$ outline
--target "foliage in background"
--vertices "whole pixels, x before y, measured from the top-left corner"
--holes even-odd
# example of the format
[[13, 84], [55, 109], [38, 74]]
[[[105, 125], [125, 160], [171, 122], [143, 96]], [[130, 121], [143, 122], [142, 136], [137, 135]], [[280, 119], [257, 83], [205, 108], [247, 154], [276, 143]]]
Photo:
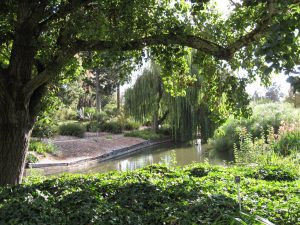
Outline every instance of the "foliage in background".
[[159, 140], [167, 136], [164, 135], [159, 133], [155, 133], [153, 130], [149, 129], [145, 129], [143, 130], [138, 130], [129, 132], [124, 134], [124, 136], [133, 137], [137, 137], [147, 140]]
[[[299, 224], [300, 211], [299, 176], [295, 171], [284, 169], [280, 167], [259, 167], [255, 168], [241, 167], [231, 167], [227, 168], [200, 164], [194, 164], [184, 168], [167, 167], [163, 165], [153, 165], [131, 172], [112, 172], [104, 174], [84, 175], [69, 175], [53, 178], [28, 178], [24, 184], [17, 186], [0, 188], [0, 217], [3, 224], [37, 225], [42, 224], [105, 224], [109, 225], [118, 224], [134, 225], [139, 224], [143, 225], [162, 224], [170, 225], [179, 224], [211, 224], [226, 225], [257, 224], [238, 213], [237, 188], [233, 178], [238, 175], [241, 179], [242, 210], [251, 215], [258, 215], [276, 224], [293, 225]], [[236, 218], [243, 222], [237, 222]]]
[[43, 138], [49, 138], [55, 136], [57, 133], [57, 121], [54, 120], [54, 115], [52, 114], [51, 116], [49, 113], [45, 112], [43, 116], [39, 117], [33, 128], [32, 132], [32, 136], [34, 137]]
[[293, 126], [292, 124], [299, 124], [300, 120], [300, 110], [294, 108], [291, 104], [285, 103], [267, 103], [265, 104], [258, 104], [253, 106], [253, 115], [248, 118], [234, 119], [236, 118], [231, 117], [221, 126], [216, 130], [213, 137], [210, 141], [215, 150], [219, 152], [224, 151], [233, 154], [234, 143], [238, 144], [239, 140], [239, 136], [238, 132], [245, 127], [251, 136], [251, 139], [259, 138], [263, 136], [265, 140], [266, 139], [271, 126], [275, 134], [278, 134], [279, 130], [279, 127], [285, 123]]
[[[246, 128], [242, 128], [238, 133], [239, 137], [239, 141], [236, 143], [234, 143], [234, 161], [239, 164], [250, 164], [269, 165], [273, 165], [286, 167], [298, 169], [300, 172], [300, 154], [297, 147], [299, 146], [299, 139], [296, 141], [294, 140], [290, 142], [290, 149], [287, 148], [289, 146], [283, 146], [282, 143], [282, 139], [286, 143], [291, 140], [286, 140], [284, 136], [282, 138], [281, 134], [275, 134], [273, 129], [271, 126], [268, 132], [267, 139], [264, 135], [260, 137], [253, 138], [253, 136], [248, 132]], [[281, 149], [282, 145], [285, 149]], [[290, 133], [288, 131], [285, 135]]]
[[68, 120], [74, 120], [78, 119], [78, 113], [73, 109], [68, 107], [64, 107], [57, 110], [57, 111], [54, 116], [55, 120], [61, 121]]
[[129, 131], [138, 129], [140, 127], [140, 123], [136, 122], [131, 119], [126, 117], [121, 113], [116, 117], [109, 116], [110, 112], [106, 111], [102, 111], [102, 112], [98, 114], [96, 120], [94, 120], [87, 124], [87, 131], [94, 132], [104, 131], [105, 132], [115, 133], [116, 134], [121, 133], [124, 131]]

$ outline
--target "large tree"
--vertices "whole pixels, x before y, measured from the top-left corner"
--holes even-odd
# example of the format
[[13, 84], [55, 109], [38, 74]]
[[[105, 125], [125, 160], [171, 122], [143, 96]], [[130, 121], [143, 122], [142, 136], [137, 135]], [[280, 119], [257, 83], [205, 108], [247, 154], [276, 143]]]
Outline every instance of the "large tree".
[[273, 70], [293, 70], [295, 64], [299, 63], [299, 0], [259, 0], [238, 2], [232, 1], [232, 12], [227, 16], [220, 16], [212, 3], [208, 0], [177, 1], [161, 0], [151, 0], [147, 1], [133, 0], [2, 0], [0, 4], [0, 185], [21, 183], [25, 158], [31, 131], [37, 115], [41, 110], [41, 99], [45, 96], [48, 84], [54, 84], [59, 80], [63, 69], [76, 54], [89, 51], [131, 51], [142, 54], [142, 50], [147, 46], [152, 55], [158, 57], [168, 70], [173, 67], [173, 73], [165, 73], [163, 78], [166, 84], [172, 80], [171, 75], [176, 79], [181, 76], [178, 71], [176, 76], [175, 69], [180, 70], [180, 51], [175, 50], [184, 46], [197, 49], [206, 56], [218, 61], [219, 65], [230, 66], [233, 70], [243, 67], [249, 72], [249, 78], [254, 78], [254, 72], [264, 71], [260, 74], [264, 78]]

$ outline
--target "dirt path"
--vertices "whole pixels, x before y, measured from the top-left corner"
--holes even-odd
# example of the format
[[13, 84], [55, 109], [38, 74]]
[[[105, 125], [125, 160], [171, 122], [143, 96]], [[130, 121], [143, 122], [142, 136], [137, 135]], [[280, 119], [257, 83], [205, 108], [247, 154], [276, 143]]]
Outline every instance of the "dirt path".
[[45, 139], [42, 141], [53, 143], [56, 147], [57, 151], [56, 151], [55, 155], [48, 155], [44, 158], [39, 161], [40, 163], [59, 162], [68, 162], [99, 156], [106, 153], [110, 152], [113, 150], [122, 148], [134, 145], [145, 141], [144, 139], [132, 137], [126, 137], [122, 134], [113, 134], [102, 132], [98, 133], [91, 133], [87, 132], [84, 138], [79, 138], [68, 136], [58, 136], [53, 139]]

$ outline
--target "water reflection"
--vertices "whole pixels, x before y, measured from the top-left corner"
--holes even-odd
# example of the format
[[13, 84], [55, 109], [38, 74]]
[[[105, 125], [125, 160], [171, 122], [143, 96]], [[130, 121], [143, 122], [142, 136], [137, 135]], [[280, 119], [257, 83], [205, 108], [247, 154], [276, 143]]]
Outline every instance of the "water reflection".
[[[196, 145], [182, 146], [168, 145], [155, 149], [149, 149], [140, 153], [137, 153], [133, 155], [120, 158], [100, 163], [97, 166], [81, 172], [85, 173], [106, 172], [114, 170], [124, 171], [137, 169], [149, 165], [159, 163], [174, 164], [182, 166], [196, 162], [204, 162], [208, 157], [209, 151], [206, 145]], [[219, 156], [215, 156], [209, 161], [215, 164], [222, 164], [226, 158]]]

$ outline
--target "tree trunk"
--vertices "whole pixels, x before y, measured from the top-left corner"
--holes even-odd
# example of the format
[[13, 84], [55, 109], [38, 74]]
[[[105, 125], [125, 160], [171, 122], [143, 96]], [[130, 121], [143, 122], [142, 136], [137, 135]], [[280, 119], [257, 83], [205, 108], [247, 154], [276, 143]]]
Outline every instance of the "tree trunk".
[[96, 76], [96, 109], [98, 113], [101, 112], [101, 105], [100, 90], [99, 78], [99, 74], [97, 71]]
[[120, 112], [120, 86], [118, 83], [117, 88], [117, 110], [119, 114]]
[[[32, 124], [26, 110], [15, 110], [15, 107], [2, 107], [1, 111], [0, 128], [0, 187], [8, 184], [13, 185], [17, 184], [21, 182], [24, 170], [26, 154], [28, 149], [28, 145], [31, 133]], [[4, 114], [3, 108], [6, 108], [6, 113]]]
[[152, 128], [153, 132], [157, 133], [159, 129], [158, 118], [158, 111], [156, 111], [153, 113], [152, 122]]
[[162, 98], [163, 92], [162, 84], [163, 83], [159, 82], [157, 87], [158, 89], [158, 94], [156, 103], [154, 105], [154, 109], [152, 119], [152, 130], [156, 133], [158, 132], [159, 128], [159, 116], [160, 102]]

